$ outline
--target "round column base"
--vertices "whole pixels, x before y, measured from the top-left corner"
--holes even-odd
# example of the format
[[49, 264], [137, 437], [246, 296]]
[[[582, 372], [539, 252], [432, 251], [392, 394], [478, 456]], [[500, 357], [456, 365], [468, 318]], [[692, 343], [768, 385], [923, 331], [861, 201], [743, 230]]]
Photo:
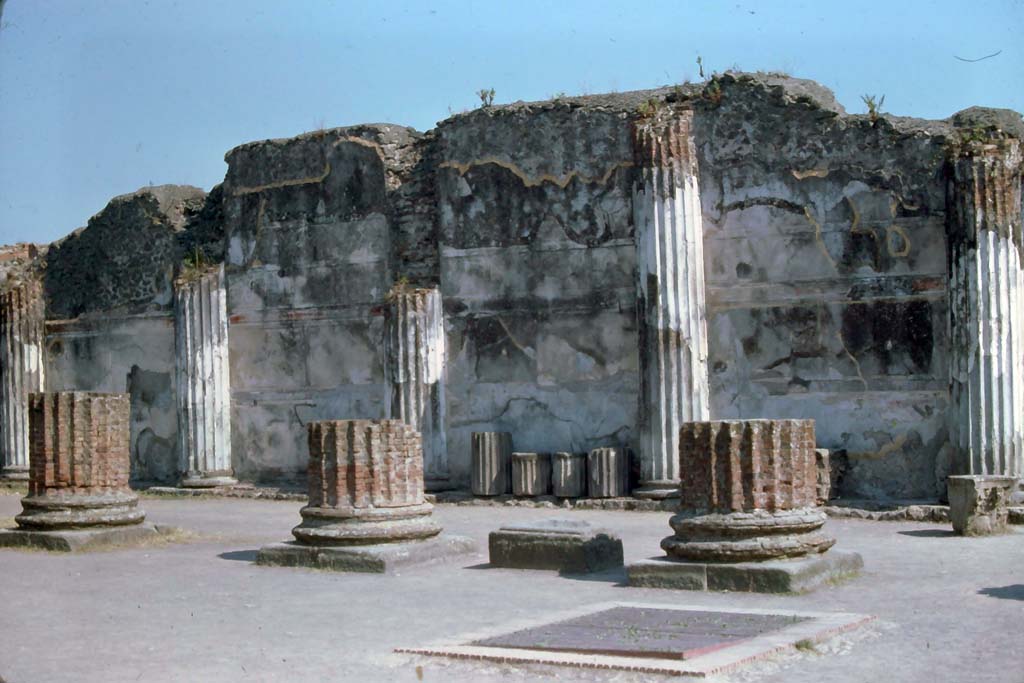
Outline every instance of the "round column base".
[[681, 512], [671, 518], [670, 524], [677, 533], [662, 540], [661, 547], [672, 557], [683, 560], [707, 562], [742, 562], [801, 557], [826, 551], [834, 545], [835, 539], [819, 531], [826, 520], [825, 513], [809, 508], [783, 511], [756, 511], [728, 513], [698, 514], [690, 511]]
[[109, 493], [78, 495], [71, 494], [61, 495], [28, 496], [22, 499], [23, 512], [14, 518], [21, 529], [40, 531], [95, 527], [132, 525], [142, 523], [145, 518], [145, 512], [138, 508], [138, 498], [134, 493], [118, 491]]
[[312, 545], [366, 545], [425, 539], [438, 535], [442, 529], [431, 517], [433, 506], [427, 503], [393, 508], [323, 508], [306, 506], [300, 511], [304, 521], [292, 530], [292, 534], [299, 542]]

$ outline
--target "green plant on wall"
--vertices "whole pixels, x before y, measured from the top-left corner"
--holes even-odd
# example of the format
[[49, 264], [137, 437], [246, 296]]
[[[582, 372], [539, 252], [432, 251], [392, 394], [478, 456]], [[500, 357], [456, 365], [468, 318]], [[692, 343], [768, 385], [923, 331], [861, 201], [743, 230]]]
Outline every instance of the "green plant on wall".
[[480, 98], [482, 107], [488, 107], [492, 106], [495, 94], [495, 90], [491, 88], [489, 89], [481, 89], [475, 94]]
[[867, 108], [867, 112], [870, 120], [874, 124], [880, 116], [882, 107], [884, 103], [885, 97], [884, 95], [876, 99], [876, 96], [872, 95], [862, 95], [861, 98]]

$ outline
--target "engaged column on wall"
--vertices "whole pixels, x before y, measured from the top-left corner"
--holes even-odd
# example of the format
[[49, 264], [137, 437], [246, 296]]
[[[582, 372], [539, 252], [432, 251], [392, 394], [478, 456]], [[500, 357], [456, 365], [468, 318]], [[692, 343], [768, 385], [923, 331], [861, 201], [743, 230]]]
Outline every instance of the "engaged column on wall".
[[1021, 476], [1024, 454], [1024, 313], [1021, 309], [1024, 283], [1021, 261], [1022, 240], [1021, 187], [1021, 143], [1016, 139], [965, 142], [954, 150], [948, 194], [947, 225], [949, 241], [949, 307], [952, 337], [951, 362], [951, 442], [957, 452], [956, 471], [961, 474]]
[[34, 280], [11, 287], [0, 294], [0, 436], [2, 440], [3, 456], [0, 478], [12, 480], [28, 480], [29, 450], [28, 399], [30, 393], [44, 391], [44, 377], [42, 352], [44, 335], [44, 307], [41, 284]]
[[703, 237], [696, 154], [691, 131], [692, 111], [677, 111], [666, 105], [634, 123], [634, 151], [637, 168], [633, 196], [637, 266], [637, 313], [640, 332], [640, 385], [639, 444], [641, 467], [640, 488], [633, 493], [640, 497], [662, 498], [679, 495], [678, 437], [682, 422], [709, 420], [709, 405], [703, 251]]
[[413, 288], [397, 284], [388, 295], [387, 356], [387, 371], [391, 391], [389, 417], [400, 420], [419, 431], [422, 437], [424, 465], [424, 486], [427, 491], [445, 490], [450, 485], [445, 427], [445, 341], [442, 299], [438, 288]]
[[231, 416], [229, 370], [228, 326], [224, 270], [221, 264], [214, 269], [183, 274], [176, 283], [175, 308], [178, 429], [182, 476], [181, 487], [211, 487], [235, 484], [231, 463]]

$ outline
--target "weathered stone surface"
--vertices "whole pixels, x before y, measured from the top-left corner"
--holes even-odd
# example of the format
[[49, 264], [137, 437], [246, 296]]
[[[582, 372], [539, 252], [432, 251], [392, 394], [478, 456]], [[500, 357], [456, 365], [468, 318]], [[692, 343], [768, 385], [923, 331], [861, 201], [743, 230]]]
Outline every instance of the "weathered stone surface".
[[40, 283], [34, 278], [19, 284], [14, 284], [0, 294], [0, 447], [3, 451], [0, 460], [0, 478], [15, 480], [28, 479], [29, 463], [29, 432], [28, 401], [30, 393], [43, 391], [44, 385], [44, 303]]
[[637, 255], [637, 309], [640, 332], [640, 388], [639, 427], [641, 482], [634, 496], [663, 498], [678, 495], [678, 436], [681, 423], [709, 419], [709, 403], [702, 219], [698, 183], [697, 157], [692, 134], [692, 111], [678, 111], [670, 107], [662, 107], [634, 122], [634, 151], [637, 169], [633, 200]]
[[20, 528], [28, 531], [139, 524], [146, 515], [138, 506], [138, 498], [128, 487], [129, 473], [128, 431], [129, 401], [126, 394], [99, 394], [79, 392], [31, 393], [29, 401], [30, 439], [30, 474], [28, 495], [22, 500], [23, 512], [15, 518]]
[[172, 277], [184, 254], [178, 239], [192, 213], [201, 210], [205, 194], [201, 189], [188, 186], [163, 185], [143, 188], [133, 193], [114, 197], [102, 211], [91, 218], [85, 228], [77, 230], [50, 247], [47, 258], [44, 278], [48, 317], [71, 318], [84, 314], [114, 310], [139, 312], [151, 307], [170, 309], [173, 294]]
[[326, 546], [287, 542], [265, 546], [258, 552], [256, 562], [262, 565], [277, 566], [306, 567], [343, 572], [388, 573], [409, 566], [458, 560], [476, 551], [476, 542], [467, 537], [446, 534], [442, 534], [421, 540], [371, 545]]
[[390, 415], [414, 428], [421, 434], [423, 442], [425, 488], [428, 492], [450, 488], [446, 431], [446, 362], [444, 318], [440, 291], [436, 288], [412, 288], [397, 284], [388, 295], [387, 320], [387, 373], [391, 388]]
[[626, 449], [605, 447], [593, 449], [588, 453], [587, 458], [588, 496], [592, 498], [606, 498], [629, 495], [629, 453]]
[[588, 573], [623, 566], [623, 553], [621, 539], [605, 530], [593, 528], [585, 522], [557, 519], [550, 519], [537, 522], [504, 527], [489, 534], [489, 553], [491, 566], [527, 569], [552, 569], [567, 573]]
[[965, 142], [955, 148], [949, 192], [948, 231], [950, 258], [949, 307], [951, 336], [951, 442], [955, 450], [954, 471], [963, 474], [1021, 476], [1024, 472], [1024, 323], [1024, 270], [1022, 266], [1022, 153], [1019, 139], [995, 140], [984, 142]]
[[309, 504], [300, 510], [304, 521], [292, 531], [298, 542], [314, 545], [363, 545], [422, 539], [436, 536], [442, 528], [431, 519], [432, 506], [423, 499], [423, 465], [420, 436], [413, 428], [398, 420], [336, 420], [311, 423], [308, 427], [309, 441]]
[[586, 496], [588, 482], [586, 474], [587, 455], [583, 453], [556, 452], [552, 454], [552, 495], [563, 498], [574, 498]]
[[177, 405], [181, 485], [187, 487], [214, 487], [237, 483], [233, 476], [231, 462], [231, 397], [230, 386], [227, 299], [223, 264], [205, 272], [186, 272], [176, 281], [175, 302]]
[[552, 471], [551, 454], [545, 453], [513, 453], [511, 457], [512, 467], [512, 493], [517, 496], [536, 496], [549, 495], [551, 488], [551, 475]]
[[508, 494], [511, 488], [511, 473], [512, 441], [511, 434], [506, 432], [474, 432], [472, 436], [472, 477], [471, 484], [473, 495], [488, 496]]
[[826, 515], [817, 509], [818, 481], [815, 447], [814, 422], [810, 420], [750, 420], [684, 423], [680, 436], [680, 470], [682, 474], [680, 510], [669, 522], [676, 534], [662, 540], [662, 548], [672, 557], [685, 560], [709, 562], [740, 562], [799, 557], [828, 550], [836, 541], [819, 531], [826, 521]]
[[773, 593], [799, 593], [815, 589], [825, 583], [853, 577], [863, 568], [863, 560], [858, 553], [843, 551], [832, 552], [797, 559], [739, 563], [712, 563], [684, 562], [667, 558], [644, 560], [626, 566], [629, 586], [669, 589]]
[[16, 529], [0, 530], [0, 547], [11, 548], [27, 548], [58, 552], [73, 552], [103, 549], [141, 544], [161, 537], [163, 533], [159, 528], [149, 523], [142, 523], [125, 526], [40, 530], [24, 530]]
[[1009, 510], [1012, 494], [1017, 484], [1017, 479], [1012, 477], [989, 475], [960, 475], [948, 477], [949, 517], [954, 530], [958, 535], [977, 536], [1002, 533], [1007, 530]]
[[829, 449], [815, 449], [816, 463], [816, 501], [817, 505], [825, 505], [831, 497], [831, 476], [830, 453]]

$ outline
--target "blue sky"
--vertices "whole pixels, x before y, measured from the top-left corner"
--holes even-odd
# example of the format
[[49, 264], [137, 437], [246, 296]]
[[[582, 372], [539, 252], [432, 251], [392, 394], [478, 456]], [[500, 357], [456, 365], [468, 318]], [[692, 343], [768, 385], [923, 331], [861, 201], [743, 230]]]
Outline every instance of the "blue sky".
[[[246, 140], [291, 136], [316, 128], [385, 121], [426, 129], [453, 112], [477, 105], [476, 90], [494, 87], [496, 103], [542, 99], [560, 91], [570, 94], [631, 90], [696, 79], [698, 54], [708, 69], [780, 70], [826, 84], [850, 112], [862, 112], [861, 94], [885, 95], [885, 112], [940, 119], [972, 104], [1024, 109], [1024, 5], [1023, 0], [932, 1], [648, 2], [555, 0], [382, 2], [306, 0], [7, 0], [0, 22], [0, 243], [51, 241], [82, 225], [112, 197], [149, 184], [188, 183], [208, 189], [224, 177], [223, 153]], [[979, 58], [1001, 50], [998, 56], [972, 63], [957, 60]]]

